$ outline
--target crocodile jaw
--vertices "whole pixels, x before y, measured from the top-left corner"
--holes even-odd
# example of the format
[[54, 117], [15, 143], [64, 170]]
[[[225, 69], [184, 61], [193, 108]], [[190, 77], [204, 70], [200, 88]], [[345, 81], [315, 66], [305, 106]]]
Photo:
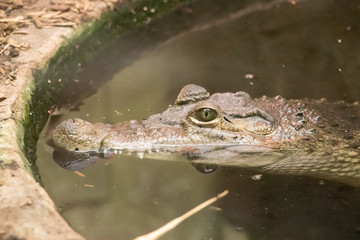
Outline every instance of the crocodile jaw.
[[259, 141], [250, 133], [235, 133], [224, 131], [217, 129], [195, 127], [184, 123], [169, 126], [169, 125], [159, 123], [155, 124], [149, 124], [145, 121], [141, 122], [133, 120], [112, 125], [100, 123], [93, 124], [80, 119], [74, 118], [65, 121], [58, 125], [52, 133], [53, 146], [64, 149], [68, 151], [84, 152], [113, 150], [134, 152], [135, 151], [159, 151], [163, 152], [199, 150], [203, 149], [226, 148], [230, 146], [243, 146], [242, 150], [246, 152], [252, 149], [256, 152], [262, 151], [259, 146], [263, 149], [267, 147], [261, 145]]
[[272, 146], [265, 146], [257, 141], [251, 134], [234, 134], [214, 129], [202, 128], [200, 133], [198, 128], [192, 128], [192, 126], [169, 126], [158, 124], [147, 125], [146, 122], [139, 122], [135, 120], [119, 123], [115, 125], [101, 124], [103, 123], [92, 124], [86, 121], [79, 119], [69, 119], [60, 124], [53, 132], [53, 144], [56, 148], [61, 149], [73, 154], [75, 159], [94, 159], [95, 155], [102, 157], [110, 157], [116, 155], [134, 155], [140, 158], [146, 158], [168, 160], [180, 159], [182, 156], [195, 162], [202, 163], [216, 162], [216, 164], [227, 165], [254, 167], [265, 166], [275, 162], [282, 158], [284, 154], [279, 152]]

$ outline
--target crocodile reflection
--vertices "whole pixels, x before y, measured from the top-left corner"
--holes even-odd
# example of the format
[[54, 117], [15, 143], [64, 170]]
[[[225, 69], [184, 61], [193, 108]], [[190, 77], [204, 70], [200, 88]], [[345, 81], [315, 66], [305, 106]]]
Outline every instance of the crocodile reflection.
[[360, 130], [360, 109], [358, 103], [350, 104], [343, 102], [329, 102], [324, 99], [316, 100], [287, 100], [281, 97], [269, 98], [264, 96], [260, 98], [252, 98], [245, 92], [209, 94], [207, 90], [199, 86], [191, 84], [184, 87], [180, 92], [174, 104], [162, 113], [153, 115], [147, 119], [140, 121], [133, 120], [112, 125], [100, 123], [93, 124], [80, 119], [69, 119], [58, 125], [52, 134], [53, 145], [72, 153], [79, 158], [76, 162], [80, 163], [86, 157], [91, 163], [96, 158], [120, 154], [125, 152], [135, 154], [142, 158], [170, 158], [181, 155], [185, 156], [194, 163], [201, 164], [209, 164], [256, 168], [262, 171], [281, 174], [303, 175], [338, 180], [355, 184], [360, 184], [360, 144], [359, 140]]

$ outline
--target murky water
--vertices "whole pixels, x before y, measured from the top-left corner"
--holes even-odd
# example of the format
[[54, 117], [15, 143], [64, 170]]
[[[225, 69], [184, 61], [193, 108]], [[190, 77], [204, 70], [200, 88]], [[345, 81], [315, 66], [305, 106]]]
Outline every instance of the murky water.
[[[161, 21], [152, 23], [140, 30], [126, 36], [89, 66], [82, 66], [78, 76], [74, 76], [75, 83], [58, 103], [64, 105], [61, 116], [52, 117], [48, 128], [68, 118], [77, 117], [93, 122], [114, 123], [131, 119], [141, 119], [164, 110], [168, 105], [173, 103], [181, 87], [191, 82], [206, 87], [210, 92], [245, 91], [256, 97], [281, 95], [287, 98], [318, 98], [325, 97], [333, 100], [360, 101], [360, 13], [358, 1], [312, 1], [275, 3], [267, 2], [260, 5], [228, 0], [219, 1], [204, 1], [179, 9]], [[73, 228], [89, 239], [131, 239], [155, 229], [225, 189], [230, 189], [230, 194], [212, 207], [206, 209], [194, 216], [166, 235], [166, 239], [360, 239], [360, 189], [340, 183], [298, 176], [275, 176], [244, 169], [221, 167], [213, 174], [204, 174], [196, 170], [190, 163], [182, 161], [161, 161], [122, 156], [100, 161], [82, 171], [85, 177], [60, 167], [52, 159], [52, 148], [45, 144], [46, 128], [38, 145], [38, 164], [45, 187], [61, 213]], [[96, 81], [105, 82], [97, 91], [85, 91]]]

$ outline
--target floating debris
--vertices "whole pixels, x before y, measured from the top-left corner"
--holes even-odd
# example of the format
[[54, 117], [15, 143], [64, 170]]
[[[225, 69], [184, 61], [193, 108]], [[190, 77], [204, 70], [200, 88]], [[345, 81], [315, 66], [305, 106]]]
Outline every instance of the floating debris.
[[244, 77], [247, 79], [253, 79], [254, 77], [254, 75], [249, 73], [248, 75], [247, 73]]
[[52, 105], [48, 111], [49, 114], [52, 115], [58, 115], [59, 113], [59, 109], [58, 105], [54, 104], [55, 105]]
[[261, 180], [262, 178], [262, 174], [258, 174], [251, 176], [251, 179], [257, 181], [257, 180]]
[[81, 177], [86, 177], [86, 175], [78, 171], [74, 171], [74, 173]]
[[123, 116], [124, 114], [118, 111], [119, 110], [114, 110], [115, 113], [120, 116]]

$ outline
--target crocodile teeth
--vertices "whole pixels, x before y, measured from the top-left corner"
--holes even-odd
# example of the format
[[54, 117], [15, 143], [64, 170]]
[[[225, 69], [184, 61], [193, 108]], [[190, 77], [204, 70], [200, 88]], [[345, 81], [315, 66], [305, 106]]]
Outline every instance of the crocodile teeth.
[[144, 153], [142, 152], [138, 152], [137, 155], [140, 159], [143, 159], [144, 157]]

